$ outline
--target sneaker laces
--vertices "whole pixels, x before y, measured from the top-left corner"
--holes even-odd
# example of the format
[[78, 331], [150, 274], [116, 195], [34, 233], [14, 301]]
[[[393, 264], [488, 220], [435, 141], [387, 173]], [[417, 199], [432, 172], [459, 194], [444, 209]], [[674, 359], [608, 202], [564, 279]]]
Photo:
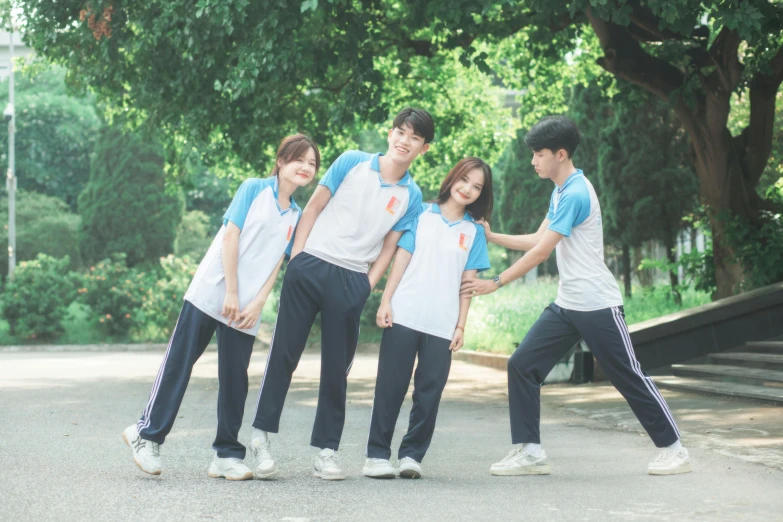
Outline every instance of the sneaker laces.
[[142, 436], [137, 436], [137, 438], [133, 441], [133, 445], [136, 451], [140, 453], [147, 447], [147, 443], [149, 443], [151, 451], [153, 457], [160, 457], [160, 444], [153, 441], [147, 440], [140, 437]]
[[238, 458], [234, 457], [230, 457], [232, 458], [229, 458], [231, 465], [230, 467], [233, 468], [238, 465], [240, 465], [244, 466], [244, 462], [243, 459]]
[[524, 453], [524, 452], [523, 448], [518, 448], [511, 450], [508, 455], [501, 460], [501, 462], [506, 462], [512, 460], [518, 456]]
[[669, 460], [673, 457], [677, 455], [678, 452], [673, 450], [667, 449], [663, 449], [657, 456], [654, 460], [654, 462], [663, 462]]
[[258, 462], [262, 462], [265, 460], [274, 460], [271, 453], [271, 443], [262, 441], [258, 442], [253, 442], [252, 449], [254, 456]]
[[339, 469], [338, 458], [337, 454], [334, 450], [328, 449], [322, 451], [319, 455], [322, 460], [324, 469], [329, 468], [335, 468]]

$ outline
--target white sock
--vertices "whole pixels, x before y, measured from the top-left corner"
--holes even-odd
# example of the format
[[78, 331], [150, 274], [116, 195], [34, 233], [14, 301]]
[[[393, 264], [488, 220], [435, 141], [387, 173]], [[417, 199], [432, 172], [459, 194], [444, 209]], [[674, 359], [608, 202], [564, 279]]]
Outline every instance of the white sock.
[[683, 447], [679, 438], [676, 442], [666, 448], [667, 449], [674, 451], [678, 451], [682, 449]]
[[523, 451], [536, 458], [542, 456], [543, 451], [540, 443], [522, 443]]
[[253, 427], [252, 431], [251, 440], [259, 439], [263, 442], [265, 443], [269, 441], [268, 438], [268, 433], [264, 431], [258, 429]]

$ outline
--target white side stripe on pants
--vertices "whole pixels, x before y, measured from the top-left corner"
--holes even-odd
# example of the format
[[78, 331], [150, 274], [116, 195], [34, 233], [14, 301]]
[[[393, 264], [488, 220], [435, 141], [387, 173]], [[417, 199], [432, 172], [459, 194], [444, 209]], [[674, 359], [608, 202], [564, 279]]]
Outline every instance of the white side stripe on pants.
[[678, 437], [681, 437], [672, 415], [665, 401], [650, 377], [645, 377], [643, 373], [640, 365], [634, 354], [628, 330], [619, 308], [613, 306], [612, 311], [614, 320], [620, 332], [629, 360], [632, 369], [640, 378], [650, 393], [658, 403], [665, 415]]
[[270, 347], [269, 351], [262, 381], [258, 395], [256, 405], [256, 412], [258, 411], [258, 407], [260, 403], [260, 400], [264, 385], [266, 379], [270, 361], [272, 356], [272, 352], [274, 345], [275, 335], [279, 321], [280, 301], [279, 299], [277, 313], [275, 325], [270, 343]]
[[137, 428], [139, 432], [150, 425], [150, 414], [155, 402], [162, 377], [164, 373], [165, 367], [177, 329], [177, 328], [182, 312], [181, 310], [179, 315], [166, 350], [162, 363], [152, 389], [148, 403], [142, 415], [144, 422], [139, 421]]

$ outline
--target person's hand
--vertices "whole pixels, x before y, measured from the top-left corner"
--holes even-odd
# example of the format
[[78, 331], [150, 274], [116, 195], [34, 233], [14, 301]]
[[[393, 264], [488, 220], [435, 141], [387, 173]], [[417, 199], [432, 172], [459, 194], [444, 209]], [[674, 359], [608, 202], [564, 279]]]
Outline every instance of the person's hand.
[[390, 303], [386, 303], [382, 302], [380, 306], [376, 315], [376, 323], [378, 327], [383, 328], [387, 328], [393, 326], [392, 319], [392, 309]]
[[459, 327], [455, 329], [450, 348], [451, 351], [456, 352], [464, 345], [464, 331]]
[[481, 219], [477, 221], [475, 221], [479, 224], [484, 228], [485, 234], [488, 242], [492, 233], [490, 227], [489, 223], [484, 220], [485, 219]]
[[259, 302], [251, 302], [239, 315], [235, 328], [240, 329], [249, 329], [254, 327], [261, 315], [265, 302], [264, 300]]
[[221, 314], [224, 317], [228, 319], [227, 325], [231, 327], [231, 324], [239, 319], [239, 314], [240, 312], [239, 307], [238, 292], [227, 292], [225, 296]]
[[492, 293], [498, 289], [498, 287], [493, 281], [474, 278], [466, 279], [462, 282], [461, 287], [460, 295], [464, 297], [473, 297], [481, 295], [487, 295]]

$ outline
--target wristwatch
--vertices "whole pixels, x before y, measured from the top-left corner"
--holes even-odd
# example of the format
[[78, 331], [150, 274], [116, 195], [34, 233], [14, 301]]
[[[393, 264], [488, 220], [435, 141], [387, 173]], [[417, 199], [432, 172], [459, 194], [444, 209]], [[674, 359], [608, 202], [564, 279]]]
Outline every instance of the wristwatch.
[[493, 279], [493, 281], [498, 287], [499, 288], [503, 286], [503, 284], [501, 281], [500, 275], [496, 275]]

